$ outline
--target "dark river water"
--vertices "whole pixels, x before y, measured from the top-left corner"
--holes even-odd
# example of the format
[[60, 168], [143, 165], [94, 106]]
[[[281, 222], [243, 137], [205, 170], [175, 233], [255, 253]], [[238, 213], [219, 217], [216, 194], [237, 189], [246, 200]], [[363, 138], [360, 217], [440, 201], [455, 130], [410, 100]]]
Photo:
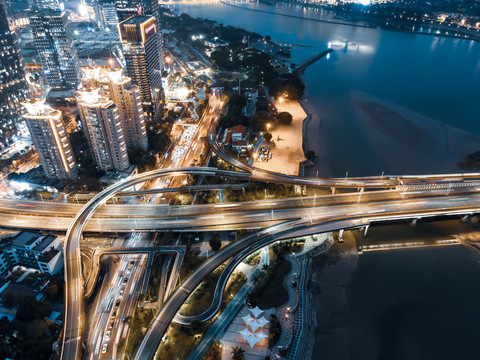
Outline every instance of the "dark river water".
[[[329, 59], [323, 59], [308, 68], [306, 75], [309, 104], [323, 117], [322, 129], [329, 162], [334, 176], [344, 176], [347, 170], [353, 175], [369, 175], [396, 170], [385, 163], [379, 163], [368, 141], [355, 120], [357, 115], [348, 99], [354, 91], [358, 91], [395, 104], [430, 118], [480, 136], [480, 43], [470, 41], [330, 24], [240, 9], [219, 3], [203, 5], [193, 3], [178, 3], [172, 7], [191, 16], [207, 18], [272, 37], [274, 41], [305, 45], [310, 47], [294, 46], [292, 54], [293, 61], [298, 62], [325, 48], [330, 41], [335, 51]], [[347, 289], [349, 309], [350, 359], [480, 359], [480, 270], [475, 256], [463, 245], [423, 249], [371, 252], [360, 256], [357, 269]], [[249, 4], [252, 9], [325, 19], [328, 15], [306, 11], [300, 8]], [[321, 354], [313, 358], [322, 359]]]

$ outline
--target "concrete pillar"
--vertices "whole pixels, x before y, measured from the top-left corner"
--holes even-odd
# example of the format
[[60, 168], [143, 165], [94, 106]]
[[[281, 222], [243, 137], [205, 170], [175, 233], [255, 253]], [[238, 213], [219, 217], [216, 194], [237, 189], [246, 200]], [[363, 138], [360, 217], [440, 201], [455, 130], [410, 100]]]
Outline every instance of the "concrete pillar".
[[334, 187], [332, 187], [331, 190], [332, 195], [335, 195], [336, 191], [336, 188]]
[[420, 218], [415, 218], [410, 221], [410, 226], [414, 227], [415, 225], [416, 227], [417, 222], [419, 219]]
[[342, 228], [339, 232], [339, 239], [343, 239], [344, 228], [343, 230]]
[[466, 214], [468, 215], [463, 216], [461, 220], [462, 220], [463, 223], [467, 223], [469, 222], [470, 214]]

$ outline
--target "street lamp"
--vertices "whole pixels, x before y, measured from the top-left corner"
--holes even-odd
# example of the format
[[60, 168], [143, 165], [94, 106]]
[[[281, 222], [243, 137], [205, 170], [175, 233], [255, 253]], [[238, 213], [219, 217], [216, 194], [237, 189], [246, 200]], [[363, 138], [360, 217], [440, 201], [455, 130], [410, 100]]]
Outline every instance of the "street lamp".
[[266, 124], [267, 130], [268, 131], [270, 129], [271, 125], [272, 124], [268, 123]]

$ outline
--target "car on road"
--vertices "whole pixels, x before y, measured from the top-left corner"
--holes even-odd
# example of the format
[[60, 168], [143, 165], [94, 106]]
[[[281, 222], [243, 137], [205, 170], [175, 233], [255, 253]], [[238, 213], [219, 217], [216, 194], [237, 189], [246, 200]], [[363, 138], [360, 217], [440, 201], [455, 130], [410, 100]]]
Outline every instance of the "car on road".
[[105, 341], [109, 341], [110, 340], [111, 332], [112, 331], [107, 331], [105, 335]]
[[112, 312], [111, 317], [113, 320], [116, 316], [117, 312], [115, 310], [114, 312]]
[[117, 299], [115, 303], [115, 307], [118, 307], [119, 306], [121, 301], [118, 299]]
[[120, 290], [118, 297], [120, 299], [122, 299], [124, 294], [124, 290]]
[[104, 343], [102, 349], [102, 354], [105, 354], [107, 352], [108, 344]]
[[126, 284], [128, 281], [128, 277], [125, 277], [123, 281], [123, 284]]
[[114, 321], [111, 321], [108, 326], [108, 329], [112, 329], [114, 324]]

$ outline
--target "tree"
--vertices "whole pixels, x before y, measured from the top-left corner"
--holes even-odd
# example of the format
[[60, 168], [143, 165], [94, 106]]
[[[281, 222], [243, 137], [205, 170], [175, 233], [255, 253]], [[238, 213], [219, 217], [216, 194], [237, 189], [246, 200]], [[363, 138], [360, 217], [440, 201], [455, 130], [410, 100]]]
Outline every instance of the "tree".
[[270, 132], [266, 132], [264, 135], [264, 139], [269, 142], [272, 140], [272, 134]]
[[280, 123], [281, 124], [287, 125], [291, 124], [293, 119], [292, 115], [288, 112], [281, 112], [277, 115], [277, 119]]
[[[49, 299], [49, 300], [56, 301], [60, 299], [60, 288], [59, 288], [58, 284], [54, 283], [52, 283], [45, 291], [46, 294]], [[63, 293], [61, 294], [62, 296], [63, 294]]]
[[5, 308], [10, 309], [12, 309], [15, 305], [15, 298], [14, 294], [10, 291], [7, 291], [3, 294], [2, 299], [2, 304]]
[[231, 352], [232, 356], [232, 360], [243, 360], [245, 359], [244, 355], [245, 351], [242, 348], [238, 347], [233, 347]]
[[202, 333], [204, 331], [205, 327], [202, 321], [197, 319], [194, 319], [190, 325], [190, 331], [192, 335], [194, 335]]
[[36, 340], [43, 336], [46, 326], [45, 322], [42, 320], [37, 320], [39, 319], [35, 320], [27, 324], [26, 329], [26, 334], [28, 338], [29, 339]]
[[31, 321], [37, 319], [42, 319], [50, 314], [51, 308], [49, 304], [43, 301], [37, 302], [34, 297], [30, 296], [23, 296], [18, 303], [18, 307], [16, 315], [16, 319], [23, 321]]
[[308, 160], [312, 160], [317, 156], [315, 152], [311, 150], [305, 152], [305, 156]]
[[271, 266], [270, 265], [265, 263], [265, 264], [262, 265], [262, 271], [267, 272], [269, 272], [271, 270]]
[[221, 241], [218, 236], [212, 236], [209, 241], [209, 244], [212, 250], [214, 251], [218, 251], [221, 247]]

